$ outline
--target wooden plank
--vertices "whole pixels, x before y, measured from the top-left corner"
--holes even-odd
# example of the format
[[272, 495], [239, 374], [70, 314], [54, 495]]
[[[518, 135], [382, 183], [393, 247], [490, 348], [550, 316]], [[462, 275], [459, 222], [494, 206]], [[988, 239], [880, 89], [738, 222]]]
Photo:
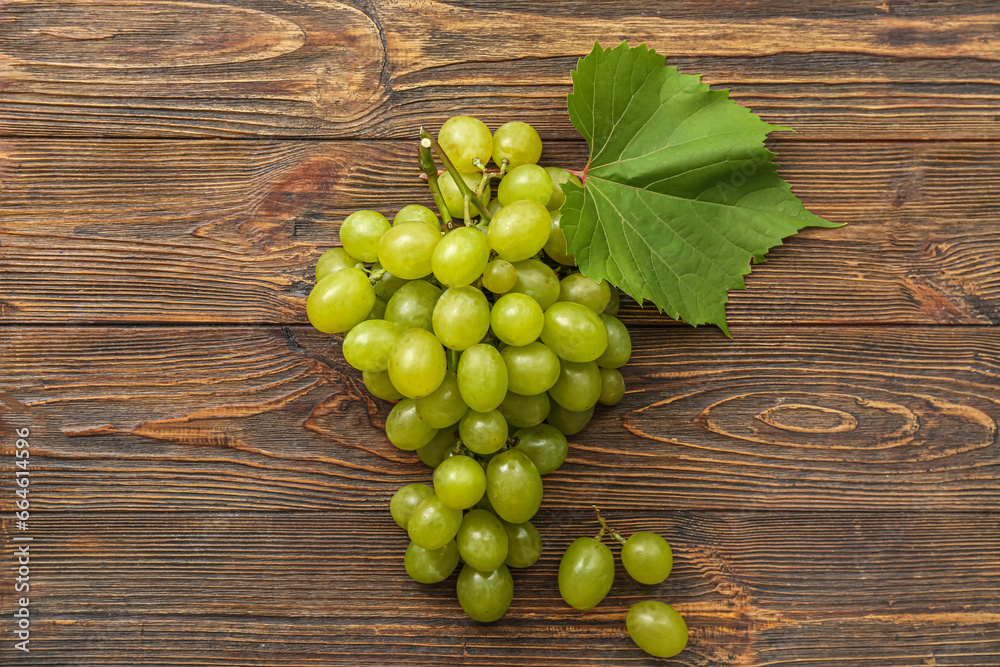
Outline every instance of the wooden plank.
[[111, 0], [64, 3], [12, 0], [0, 12], [0, 133], [10, 136], [287, 136], [410, 137], [420, 124], [436, 126], [453, 113], [475, 112], [494, 127], [514, 117], [534, 123], [547, 138], [575, 136], [564, 111], [570, 71], [598, 38], [606, 44], [647, 42], [688, 73], [702, 73], [711, 85], [734, 88], [734, 97], [773, 122], [795, 127], [807, 138], [998, 138], [997, 101], [1000, 96], [999, 15], [989, 1], [876, 6], [859, 0], [802, 4], [781, 0], [734, 8], [724, 3], [650, 1], [639, 14], [620, 2], [597, 2], [569, 9], [539, 8], [536, 3], [466, 3], [415, 1], [252, 0], [248, 2], [152, 0], [139, 7]]
[[[601, 410], [584, 432], [571, 438], [570, 456], [563, 467], [546, 478], [546, 507], [549, 511], [597, 504], [610, 509], [837, 509], [978, 510], [1000, 500], [998, 422], [1000, 415], [1000, 334], [994, 327], [744, 327], [735, 329], [732, 342], [717, 332], [674, 328], [644, 328], [634, 331], [634, 355], [624, 371], [628, 392], [622, 404]], [[414, 453], [395, 449], [381, 431], [390, 405], [370, 397], [341, 357], [337, 340], [308, 328], [103, 328], [9, 327], [0, 331], [2, 420], [7, 430], [28, 427], [32, 432], [33, 506], [42, 512], [121, 509], [222, 511], [335, 510], [381, 507], [402, 484], [431, 479]], [[9, 456], [13, 444], [8, 438], [0, 455]]]
[[[337, 512], [261, 514], [233, 513], [42, 512], [31, 527], [35, 536], [31, 575], [32, 653], [21, 657], [8, 641], [0, 645], [0, 657], [9, 665], [213, 665], [526, 664], [542, 666], [660, 664], [631, 645], [622, 622], [630, 604], [652, 598], [667, 600], [685, 615], [691, 634], [689, 646], [672, 665], [832, 664], [847, 660], [860, 665], [995, 664], [1000, 657], [1000, 622], [994, 605], [1000, 591], [998, 515], [991, 513], [689, 512], [663, 509], [615, 512], [607, 517], [621, 531], [652, 530], [667, 537], [674, 549], [674, 569], [665, 583], [652, 588], [632, 582], [619, 565], [612, 593], [595, 609], [580, 613], [561, 602], [555, 582], [559, 556], [573, 538], [596, 532], [590, 508], [539, 514], [538, 524], [546, 543], [539, 563], [515, 574], [515, 601], [504, 620], [488, 625], [469, 621], [455, 602], [454, 576], [438, 585], [424, 586], [408, 580], [400, 562], [407, 540], [383, 511], [349, 509]], [[0, 610], [6, 618], [13, 612], [12, 596], [4, 596]], [[7, 549], [0, 558], [5, 573], [14, 566]]]
[[[414, 142], [235, 142], [21, 140], [0, 142], [0, 323], [224, 322], [304, 323], [304, 300], [312, 286], [315, 258], [337, 240], [336, 223], [353, 210], [372, 207], [390, 215], [407, 203], [432, 204], [414, 162]], [[749, 290], [731, 294], [731, 323], [945, 323], [984, 324], [1000, 322], [1000, 163], [994, 143], [801, 143], [775, 140], [783, 173], [809, 208], [822, 217], [849, 225], [839, 230], [808, 230], [776, 250], [748, 279]], [[549, 142], [543, 162], [581, 167], [587, 157], [582, 142]], [[624, 310], [629, 323], [661, 323], [665, 319], [631, 305]]]

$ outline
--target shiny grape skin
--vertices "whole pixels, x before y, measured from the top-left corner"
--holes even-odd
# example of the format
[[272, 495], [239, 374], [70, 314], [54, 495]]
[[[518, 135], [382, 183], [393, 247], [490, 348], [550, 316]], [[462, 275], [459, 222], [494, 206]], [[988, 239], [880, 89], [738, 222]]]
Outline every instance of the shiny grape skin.
[[566, 459], [568, 452], [568, 443], [566, 435], [550, 424], [539, 424], [535, 426], [520, 429], [513, 434], [518, 443], [514, 448], [530, 458], [541, 476], [547, 474], [559, 468]]
[[354, 327], [346, 334], [342, 346], [342, 353], [346, 361], [356, 369], [364, 371], [384, 371], [387, 367], [389, 354], [402, 334], [402, 330], [394, 323], [378, 319], [363, 321]]
[[467, 411], [468, 407], [462, 399], [459, 391], [457, 377], [454, 371], [448, 370], [441, 384], [433, 393], [415, 400], [417, 413], [421, 420], [434, 428], [442, 429], [456, 424]]
[[387, 371], [376, 372], [364, 371], [362, 374], [363, 381], [367, 389], [372, 395], [387, 401], [396, 401], [405, 398], [392, 384]]
[[306, 310], [309, 321], [316, 329], [324, 333], [344, 333], [366, 319], [375, 304], [376, 296], [367, 275], [361, 270], [354, 268], [345, 268], [327, 275], [314, 286], [307, 299]]
[[432, 258], [432, 271], [439, 282], [449, 287], [459, 287], [472, 284], [483, 273], [489, 260], [490, 249], [485, 234], [477, 228], [462, 226], [447, 232], [435, 248]]
[[565, 409], [575, 412], [583, 412], [593, 407], [600, 397], [602, 388], [602, 378], [600, 369], [595, 362], [575, 362], [560, 360], [560, 375], [558, 379], [548, 391], [551, 398]]
[[[460, 221], [464, 220], [465, 208], [464, 196], [448, 171], [438, 178], [439, 187], [446, 206], [453, 217]], [[462, 172], [460, 176], [471, 192], [476, 193], [482, 178], [481, 173]], [[481, 203], [488, 208], [490, 200], [490, 193], [488, 188], [480, 199]], [[470, 218], [479, 215], [479, 211], [470, 200], [469, 209]]]
[[411, 540], [419, 546], [428, 550], [434, 550], [443, 547], [456, 536], [462, 520], [463, 514], [461, 510], [449, 507], [442, 502], [436, 494], [432, 494], [421, 501], [414, 509], [407, 524], [407, 531]]
[[420, 583], [428, 584], [437, 583], [447, 578], [457, 568], [459, 557], [456, 541], [452, 540], [447, 544], [439, 549], [427, 550], [411, 542], [404, 555], [404, 567], [410, 577]]
[[405, 530], [410, 517], [418, 504], [428, 496], [433, 495], [434, 491], [428, 484], [412, 483], [404, 486], [395, 492], [390, 501], [390, 513], [396, 524]]
[[503, 565], [492, 572], [481, 572], [466, 564], [459, 575], [457, 583], [457, 593], [459, 602], [465, 612], [475, 620], [483, 622], [492, 622], [502, 617], [508, 609], [513, 599], [513, 580], [507, 567]]
[[673, 562], [672, 551], [668, 543], [659, 535], [649, 532], [635, 532], [627, 539], [621, 550], [621, 557], [624, 567], [631, 577], [640, 583], [651, 585], [658, 584], [665, 580], [671, 571]]
[[418, 398], [428, 395], [438, 388], [446, 376], [447, 364], [444, 348], [433, 334], [423, 329], [411, 329], [402, 335], [390, 354], [387, 368], [391, 382], [400, 393], [411, 398]]
[[483, 287], [495, 294], [502, 294], [511, 290], [515, 285], [517, 281], [517, 273], [513, 265], [505, 260], [497, 258], [488, 263], [483, 272]]
[[502, 207], [519, 200], [532, 200], [546, 207], [552, 197], [553, 191], [553, 185], [551, 177], [545, 169], [535, 164], [524, 164], [509, 171], [500, 182], [497, 193], [497, 197]]
[[317, 282], [327, 275], [343, 268], [354, 268], [362, 261], [351, 256], [341, 247], [335, 247], [324, 252], [317, 261], [315, 269], [315, 277]]
[[426, 465], [432, 468], [436, 468], [445, 459], [452, 455], [456, 446], [459, 441], [457, 435], [457, 427], [441, 428], [433, 439], [426, 445], [416, 450], [419, 458]]
[[545, 323], [540, 337], [542, 341], [560, 357], [568, 361], [579, 362], [593, 361], [599, 358], [607, 348], [608, 336], [605, 324], [593, 310], [574, 302], [557, 302], [545, 311]]
[[542, 539], [539, 532], [531, 522], [516, 524], [508, 522], [502, 522], [508, 536], [508, 553], [505, 563], [508, 567], [527, 568], [534, 564], [540, 557], [542, 550]]
[[552, 387], [560, 376], [561, 368], [558, 356], [543, 343], [536, 341], [520, 347], [512, 346], [505, 347], [500, 354], [506, 368], [508, 390], [523, 395], [531, 395], [543, 393]]
[[558, 573], [558, 586], [563, 599], [571, 606], [577, 609], [584, 610], [592, 608], [601, 602], [610, 590], [614, 579], [614, 559], [611, 551], [607, 546], [591, 537], [582, 537], [575, 540], [567, 549], [560, 562]]
[[437, 430], [429, 426], [418, 417], [414, 399], [406, 398], [397, 403], [392, 409], [386, 419], [385, 431], [391, 443], [400, 449], [408, 451], [413, 451], [428, 444], [437, 435]]
[[442, 294], [442, 290], [424, 280], [413, 280], [399, 287], [389, 300], [383, 318], [398, 325], [404, 332], [413, 328], [422, 328], [433, 332], [433, 312], [437, 302]]
[[524, 395], [509, 391], [498, 409], [510, 426], [518, 428], [532, 427], [542, 423], [549, 414], [551, 402], [547, 393], [543, 393], [532, 395]]
[[498, 569], [507, 559], [509, 538], [502, 522], [496, 515], [486, 509], [473, 509], [466, 513], [456, 537], [460, 555], [463, 561], [472, 567], [482, 572], [486, 572]]
[[600, 316], [605, 325], [608, 336], [608, 344], [604, 353], [597, 359], [597, 363], [603, 368], [619, 368], [625, 365], [631, 356], [632, 347], [630, 336], [624, 324], [617, 317], [603, 312]]
[[567, 241], [564, 233], [561, 228], [561, 208], [551, 212], [551, 222], [549, 238], [543, 248], [545, 254], [558, 263], [567, 266], [575, 266], [575, 256], [568, 254]]
[[599, 314], [603, 312], [609, 303], [611, 291], [609, 283], [604, 280], [597, 282], [581, 273], [573, 273], [560, 280], [560, 295], [559, 300], [578, 303], [587, 307]]
[[583, 187], [579, 178], [565, 169], [558, 167], [544, 167], [553, 183], [553, 194], [545, 206], [551, 211], [559, 210], [565, 202], [566, 196], [561, 187], [565, 182], [572, 182], [578, 187]]
[[488, 224], [487, 237], [491, 248], [503, 259], [511, 263], [526, 260], [541, 251], [548, 239], [551, 226], [551, 216], [543, 205], [531, 200], [519, 200], [501, 208]]
[[497, 408], [503, 400], [508, 389], [508, 370], [504, 359], [494, 346], [481, 343], [472, 346], [463, 352], [458, 365], [457, 374], [460, 392], [463, 399], [470, 408], [479, 412], [488, 412]]
[[498, 454], [491, 459], [487, 467], [487, 494], [492, 506], [500, 518], [511, 523], [522, 523], [530, 520], [539, 509], [543, 494], [543, 486], [540, 474], [528, 456], [516, 450], [508, 450]]
[[348, 254], [365, 262], [375, 262], [378, 258], [378, 251], [380, 239], [391, 227], [389, 222], [382, 214], [369, 210], [362, 210], [350, 214], [341, 224], [339, 233], [341, 242]]
[[393, 226], [409, 221], [419, 221], [424, 222], [436, 230], [440, 231], [441, 224], [436, 214], [430, 209], [424, 206], [416, 204], [411, 204], [405, 206], [397, 213], [392, 222]]
[[500, 126], [493, 136], [492, 159], [499, 167], [504, 159], [508, 160], [508, 171], [513, 169], [523, 164], [536, 164], [542, 152], [542, 142], [537, 132], [529, 124], [519, 121], [511, 121]]
[[496, 300], [490, 312], [490, 326], [494, 334], [503, 342], [513, 346], [524, 346], [536, 340], [541, 333], [544, 323], [544, 313], [537, 301], [527, 295], [519, 293], [509, 293], [502, 296]]
[[594, 407], [582, 412], [575, 412], [567, 410], [554, 401], [553, 401], [550, 407], [550, 411], [546, 421], [560, 430], [567, 436], [575, 434], [579, 432], [589, 423], [594, 411]]
[[470, 409], [459, 423], [460, 438], [465, 446], [472, 451], [481, 455], [489, 455], [499, 450], [506, 442], [508, 435], [508, 429], [507, 424], [499, 410], [480, 412]]
[[465, 350], [480, 342], [488, 333], [490, 325], [490, 306], [485, 296], [474, 286], [465, 286], [448, 288], [437, 302], [432, 315], [432, 324], [435, 335], [444, 346], [457, 351]]
[[458, 115], [450, 118], [443, 123], [438, 133], [438, 142], [444, 152], [459, 172], [472, 172], [478, 170], [473, 161], [477, 158], [485, 168], [491, 157], [493, 149], [493, 137], [485, 123], [474, 117], [470, 116]]
[[517, 279], [514, 285], [509, 291], [527, 294], [536, 300], [544, 311], [557, 302], [560, 291], [560, 282], [555, 272], [543, 262], [535, 259], [527, 259], [513, 264], [517, 274]]
[[637, 645], [646, 652], [656, 657], [667, 658], [675, 656], [685, 649], [688, 639], [688, 629], [682, 616], [671, 606], [657, 600], [648, 600], [633, 604], [626, 617], [626, 628], [630, 636]]
[[433, 485], [435, 492], [444, 504], [455, 509], [467, 509], [475, 505], [484, 496], [486, 485], [486, 476], [481, 466], [476, 460], [464, 455], [455, 455], [444, 460], [435, 469], [433, 475]]
[[603, 368], [600, 368], [601, 382], [601, 391], [598, 400], [601, 404], [610, 406], [618, 403], [623, 399], [625, 391], [625, 385], [624, 380], [620, 372], [616, 369]]
[[377, 259], [384, 269], [396, 276], [408, 280], [423, 278], [432, 272], [432, 259], [434, 251], [442, 236], [440, 232], [433, 229], [425, 223], [418, 221], [407, 221], [390, 228], [379, 240]]

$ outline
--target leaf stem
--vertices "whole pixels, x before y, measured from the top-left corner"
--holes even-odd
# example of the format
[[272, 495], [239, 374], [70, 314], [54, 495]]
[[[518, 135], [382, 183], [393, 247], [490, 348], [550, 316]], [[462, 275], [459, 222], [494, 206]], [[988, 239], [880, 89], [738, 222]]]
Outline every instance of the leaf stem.
[[[480, 215], [485, 221], [489, 221], [491, 217], [489, 213], [479, 198], [468, 186], [465, 182], [460, 173], [443, 151], [438, 143], [426, 129], [421, 128], [420, 132], [422, 152], [425, 142], [430, 142], [429, 147], [433, 147], [434, 151], [442, 162], [454, 181], [460, 192], [464, 195], [468, 196], [471, 204], [478, 210]], [[422, 163], [421, 165], [427, 175], [430, 182], [430, 174]]]
[[419, 166], [426, 176], [435, 204], [441, 216], [444, 226], [451, 224], [451, 214], [447, 207], [441, 194], [438, 182], [438, 170], [431, 151], [432, 141], [423, 137], [425, 130], [421, 127], [420, 153]]

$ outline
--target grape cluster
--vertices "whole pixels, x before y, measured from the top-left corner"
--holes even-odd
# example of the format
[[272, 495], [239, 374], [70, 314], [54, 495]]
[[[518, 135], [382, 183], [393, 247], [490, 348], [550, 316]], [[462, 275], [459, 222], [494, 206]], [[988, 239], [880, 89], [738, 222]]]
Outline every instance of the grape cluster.
[[[581, 537], [572, 542], [561, 559], [558, 574], [558, 582], [560, 593], [565, 601], [574, 608], [582, 610], [591, 609], [600, 603], [610, 591], [614, 580], [615, 564], [612, 552], [601, 540], [605, 533], [610, 533], [621, 545], [621, 559], [626, 571], [635, 581], [647, 585], [655, 585], [664, 581], [672, 570], [673, 556], [669, 544], [660, 536], [651, 532], [637, 532], [625, 539], [618, 532], [611, 530], [598, 511], [596, 512], [602, 528], [596, 537]], [[688, 639], [688, 630], [683, 618], [671, 605], [655, 600], [647, 600], [632, 605], [626, 619], [626, 629], [637, 645], [648, 653], [657, 657], [671, 657], [683, 651]]]
[[[361, 372], [371, 394], [394, 404], [385, 421], [386, 437], [399, 449], [412, 450], [433, 470], [432, 485], [410, 483], [397, 491], [389, 504], [392, 517], [412, 540], [404, 555], [405, 571], [419, 583], [439, 583], [464, 562], [457, 581], [458, 601], [471, 618], [489, 623], [503, 616], [513, 599], [511, 568], [527, 568], [539, 559], [543, 541], [531, 522], [543, 499], [542, 476], [559, 468], [568, 454], [567, 436], [579, 432], [591, 418], [597, 403], [612, 405], [623, 399], [624, 383], [619, 369], [631, 356], [631, 340], [617, 313], [619, 292], [576, 271], [558, 222], [565, 197], [560, 184], [581, 181], [564, 168], [537, 166], [543, 145], [531, 125], [510, 121], [494, 133], [472, 116], [455, 116], [443, 124], [436, 140], [422, 133], [421, 163], [440, 215], [422, 205], [406, 205], [391, 221], [376, 211], [355, 211], [340, 226], [341, 246], [322, 254], [316, 266], [317, 282], [306, 303], [309, 320], [320, 332], [345, 334], [341, 350], [346, 361]], [[439, 172], [430, 151], [433, 146], [446, 169]]]

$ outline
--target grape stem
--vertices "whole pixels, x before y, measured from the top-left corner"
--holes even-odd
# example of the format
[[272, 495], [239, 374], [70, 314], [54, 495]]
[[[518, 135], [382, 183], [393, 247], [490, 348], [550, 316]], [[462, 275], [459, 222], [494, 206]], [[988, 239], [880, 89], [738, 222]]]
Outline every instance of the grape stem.
[[368, 276], [371, 283], [373, 286], [381, 278], [386, 271], [384, 268], [368, 270]]
[[[419, 165], [427, 180], [436, 206], [441, 216], [444, 226], [451, 224], [451, 216], [442, 196], [438, 182], [439, 173], [431, 151], [432, 141], [422, 137], [420, 141], [420, 150]], [[420, 134], [424, 133], [423, 127]]]
[[595, 539], [599, 541], [604, 534], [606, 532], [610, 533], [616, 540], [623, 544], [627, 541], [617, 532], [610, 528], [602, 516], [598, 508], [595, 504], [593, 507], [597, 518], [601, 526], [601, 530]]
[[[484, 221], [488, 221], [492, 219], [489, 213], [478, 196], [473, 193], [438, 143], [426, 129], [420, 128], [421, 146], [421, 151], [423, 156], [424, 147], [425, 143], [429, 141], [435, 152], [451, 176], [459, 190], [462, 194], [469, 197], [469, 201], [479, 212]], [[424, 166], [422, 161], [421, 166], [428, 175], [429, 184], [431, 179], [430, 174]]]

